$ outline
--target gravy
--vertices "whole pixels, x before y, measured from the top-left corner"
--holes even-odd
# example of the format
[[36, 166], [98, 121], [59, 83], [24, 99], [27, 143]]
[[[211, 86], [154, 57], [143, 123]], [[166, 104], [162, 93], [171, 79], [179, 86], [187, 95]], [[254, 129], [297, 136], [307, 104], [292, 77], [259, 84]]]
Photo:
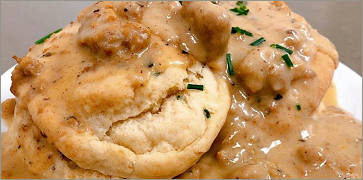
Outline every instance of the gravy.
[[[232, 26], [244, 27], [258, 37], [264, 36], [266, 42], [257, 48], [249, 46], [251, 37], [232, 35], [228, 45], [236, 72], [236, 76], [229, 76], [225, 71], [225, 64], [221, 63], [225, 57], [221, 57], [218, 62], [213, 62], [209, 64], [224, 77], [231, 82], [231, 88], [232, 104], [225, 124], [209, 152], [203, 156], [197, 164], [178, 178], [292, 178], [361, 178], [361, 124], [357, 122], [348, 114], [334, 107], [329, 107], [325, 109], [325, 105], [336, 105], [335, 90], [332, 86], [322, 101], [321, 112], [316, 111], [325, 91], [330, 85], [326, 81], [331, 81], [331, 77], [320, 74], [323, 70], [317, 68], [317, 61], [324, 64], [324, 59], [329, 58], [337, 65], [337, 55], [332, 44], [320, 35], [307, 24], [303, 18], [291, 12], [282, 2], [248, 2], [247, 6], [250, 10], [250, 14], [245, 17], [231, 15], [232, 21]], [[295, 66], [291, 69], [287, 68], [283, 62], [276, 59], [283, 54], [268, 47], [269, 44], [283, 42], [285, 47], [289, 47], [294, 50], [291, 59]], [[233, 7], [233, 3], [223, 3], [221, 5], [229, 9]], [[312, 89], [323, 86], [324, 93]], [[333, 65], [325, 62], [328, 67]], [[324, 76], [325, 80], [319, 79]]]
[[[350, 115], [337, 108], [320, 106], [321, 111], [316, 111], [323, 98], [323, 105], [336, 105], [333, 88], [323, 97], [331, 83], [333, 72], [338, 64], [338, 55], [333, 44], [315, 30], [301, 17], [293, 12], [282, 2], [248, 2], [249, 15], [239, 16], [228, 10], [236, 7], [236, 2], [220, 2], [216, 5], [209, 2], [183, 2], [183, 7], [177, 2], [149, 2], [145, 3], [133, 3], [126, 12], [122, 7], [118, 13], [124, 13], [123, 17], [131, 22], [120, 25], [118, 21], [100, 22], [99, 31], [90, 31], [88, 27], [79, 29], [78, 41], [84, 46], [88, 46], [100, 56], [112, 55], [100, 62], [88, 50], [79, 47], [75, 36], [62, 31], [58, 36], [71, 47], [66, 57], [62, 52], [60, 57], [76, 59], [69, 65], [70, 69], [57, 69], [64, 66], [62, 61], [57, 61], [42, 74], [47, 82], [60, 81], [59, 89], [63, 88], [62, 83], [68, 83], [67, 79], [78, 77], [74, 67], [84, 67], [88, 71], [95, 63], [100, 63], [116, 72], [120, 72], [119, 67], [131, 78], [146, 79], [156, 73], [162, 72], [164, 64], [184, 67], [191, 65], [187, 59], [196, 60], [208, 65], [215, 73], [229, 82], [232, 104], [225, 124], [211, 148], [194, 166], [176, 178], [347, 178], [361, 178], [361, 123], [356, 122]], [[109, 29], [117, 31], [122, 26], [126, 35], [136, 35], [130, 39], [115, 39], [116, 42], [125, 41], [119, 45], [100, 33]], [[279, 44], [293, 51], [290, 57], [294, 67], [290, 67], [280, 58], [287, 52], [271, 47], [271, 44]], [[170, 57], [168, 62], [159, 62], [157, 53], [161, 42], [168, 46], [161, 50]], [[239, 27], [253, 33], [252, 37], [237, 33], [231, 34], [231, 27]], [[230, 53], [235, 74], [231, 75], [227, 70], [226, 53]], [[262, 37], [266, 41], [254, 47], [249, 44]], [[47, 83], [35, 82], [36, 88], [46, 89]], [[66, 71], [69, 77], [57, 77], [58, 71]], [[93, 64], [84, 64], [81, 57], [92, 60]], [[148, 32], [157, 35], [158, 39], [148, 39]], [[146, 26], [142, 28], [133, 25], [134, 20]], [[81, 76], [76, 88], [84, 84]], [[141, 67], [145, 75], [137, 75]], [[39, 46], [32, 51], [42, 51]], [[99, 110], [96, 106], [91, 112]], [[77, 24], [71, 28], [79, 28]], [[126, 61], [118, 61], [120, 57]], [[152, 63], [153, 69], [148, 68]], [[133, 14], [128, 17], [127, 12]]]

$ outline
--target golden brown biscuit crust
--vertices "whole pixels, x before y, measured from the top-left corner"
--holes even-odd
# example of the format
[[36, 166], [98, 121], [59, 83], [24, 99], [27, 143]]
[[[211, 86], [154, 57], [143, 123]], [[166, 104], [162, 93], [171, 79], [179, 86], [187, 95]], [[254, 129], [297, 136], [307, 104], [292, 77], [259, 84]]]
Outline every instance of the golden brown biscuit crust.
[[[39, 65], [35, 73], [29, 74], [24, 73], [28, 66], [20, 66], [19, 71], [14, 72], [14, 77], [21, 73], [20, 78], [15, 78], [13, 84], [14, 90], [27, 108], [34, 124], [47, 136], [47, 142], [54, 144], [57, 149], [81, 168], [95, 170], [107, 175], [122, 177], [145, 178], [169, 178], [178, 175], [195, 163], [203, 153], [207, 151], [223, 124], [228, 111], [230, 102], [229, 91], [225, 81], [214, 76], [210, 69], [194, 61], [192, 57], [177, 51], [177, 48], [166, 45], [155, 35], [144, 34], [147, 42], [143, 44], [143, 39], [135, 38], [128, 39], [123, 33], [117, 34], [117, 28], [112, 28], [116, 22], [111, 17], [125, 21], [125, 17], [117, 15], [117, 11], [111, 7], [119, 6], [105, 3], [97, 13], [105, 11], [101, 16], [94, 15], [94, 10], [85, 13], [78, 23], [72, 23], [58, 33], [53, 35], [42, 44], [33, 47], [29, 53], [18, 61], [36, 60]], [[109, 37], [97, 35], [111, 33], [127, 42], [140, 41], [142, 45], [138, 48], [130, 46], [126, 42], [113, 47]], [[98, 25], [106, 27], [94, 30], [100, 34], [89, 34], [98, 26], [85, 24], [91, 22], [99, 23], [98, 18], [112, 21], [103, 22]], [[187, 89], [187, 84], [199, 84], [204, 86], [204, 91]], [[130, 32], [144, 25], [131, 21], [138, 26], [131, 26]], [[210, 117], [206, 117], [205, 112], [206, 108], [210, 113]], [[104, 49], [106, 53], [101, 53], [94, 49]], [[101, 2], [93, 8], [99, 7]], [[122, 54], [126, 49], [128, 53]]]

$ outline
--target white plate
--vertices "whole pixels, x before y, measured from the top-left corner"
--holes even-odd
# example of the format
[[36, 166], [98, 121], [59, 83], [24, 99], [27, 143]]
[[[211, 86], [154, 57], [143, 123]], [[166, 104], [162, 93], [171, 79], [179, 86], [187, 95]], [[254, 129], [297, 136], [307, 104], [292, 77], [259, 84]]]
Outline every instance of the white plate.
[[[333, 80], [336, 86], [337, 92], [337, 98], [339, 106], [345, 110], [351, 113], [356, 119], [362, 120], [362, 78], [348, 67], [340, 62], [339, 65], [334, 75]], [[5, 100], [15, 96], [10, 92], [11, 80], [11, 73], [15, 67], [12, 67], [3, 74], [1, 76], [1, 103]], [[3, 121], [1, 121], [1, 132], [7, 131], [7, 128]]]

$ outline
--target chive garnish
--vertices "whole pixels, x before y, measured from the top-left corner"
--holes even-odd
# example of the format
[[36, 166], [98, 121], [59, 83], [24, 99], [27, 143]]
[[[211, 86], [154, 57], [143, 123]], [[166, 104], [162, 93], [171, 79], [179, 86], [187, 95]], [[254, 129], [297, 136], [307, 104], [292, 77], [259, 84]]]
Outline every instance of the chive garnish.
[[255, 41], [249, 44], [252, 46], [257, 46], [264, 42], [266, 40], [262, 37], [260, 38]]
[[293, 67], [293, 64], [288, 55], [289, 54], [286, 54], [282, 56], [282, 58], [286, 64], [289, 68]]
[[227, 66], [228, 72], [230, 76], [233, 76], [234, 74], [233, 63], [232, 65], [231, 54], [229, 53], [226, 54]]
[[35, 42], [35, 44], [40, 44], [44, 42], [44, 41], [50, 37], [51, 37], [51, 35], [59, 32], [63, 29], [61, 28], [59, 29], [58, 29], [55, 31], [43, 37]]
[[246, 6], [244, 1], [238, 1], [235, 3], [239, 6]]
[[202, 91], [204, 90], [204, 86], [203, 85], [191, 84], [187, 84], [187, 89], [194, 89]]
[[238, 27], [232, 27], [231, 32], [233, 34], [237, 33], [237, 32], [241, 34], [244, 34], [251, 37], [254, 35], [252, 33], [246, 30], [242, 29]]
[[293, 52], [293, 51], [282, 46], [278, 44], [272, 44], [269, 46], [277, 49], [285, 50], [284, 51], [291, 55]]
[[209, 120], [210, 116], [210, 112], [206, 109], [204, 109], [204, 111], [206, 118], [208, 118]]
[[300, 104], [296, 104], [296, 108], [299, 112], [301, 109], [301, 105]]
[[238, 16], [243, 15], [247, 15], [249, 11], [249, 8], [248, 10], [244, 2], [242, 1], [237, 1], [237, 3], [236, 3], [239, 7], [231, 9], [230, 10], [230, 11], [237, 13]]

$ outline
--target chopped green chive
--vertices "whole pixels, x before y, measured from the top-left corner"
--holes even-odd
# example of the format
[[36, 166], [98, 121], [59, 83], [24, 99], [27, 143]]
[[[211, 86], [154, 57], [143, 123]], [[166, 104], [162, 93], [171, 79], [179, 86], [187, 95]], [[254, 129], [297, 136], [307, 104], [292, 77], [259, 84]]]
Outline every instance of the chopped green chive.
[[202, 91], [204, 90], [204, 86], [203, 85], [191, 84], [187, 84], [187, 89], [194, 89]]
[[301, 111], [301, 108], [300, 104], [296, 104], [296, 109], [299, 111]]
[[240, 7], [234, 8], [229, 10], [236, 13], [237, 13], [238, 16], [243, 15], [247, 15], [249, 11], [249, 8], [248, 10], [244, 2], [242, 1], [238, 1], [236, 4]]
[[277, 49], [285, 50], [284, 51], [291, 55], [293, 52], [293, 51], [282, 46], [278, 44], [272, 44], [269, 46]]
[[58, 29], [55, 31], [43, 37], [35, 42], [35, 44], [40, 44], [44, 42], [44, 41], [50, 37], [51, 37], [51, 35], [59, 32], [63, 29], [61, 28], [59, 29]]
[[294, 66], [288, 55], [289, 54], [286, 54], [282, 56], [282, 58], [288, 67], [290, 68]]
[[246, 30], [242, 29], [238, 27], [232, 27], [231, 32], [233, 34], [237, 33], [237, 32], [241, 34], [244, 34], [251, 37], [254, 35], [252, 33]]
[[261, 38], [260, 38], [255, 41], [249, 44], [252, 46], [257, 46], [266, 41], [265, 40], [262, 36]]
[[210, 117], [210, 112], [206, 109], [204, 109], [205, 116], [209, 119]]
[[228, 72], [230, 76], [233, 76], [234, 74], [233, 63], [232, 65], [231, 54], [229, 53], [226, 54], [227, 66]]

